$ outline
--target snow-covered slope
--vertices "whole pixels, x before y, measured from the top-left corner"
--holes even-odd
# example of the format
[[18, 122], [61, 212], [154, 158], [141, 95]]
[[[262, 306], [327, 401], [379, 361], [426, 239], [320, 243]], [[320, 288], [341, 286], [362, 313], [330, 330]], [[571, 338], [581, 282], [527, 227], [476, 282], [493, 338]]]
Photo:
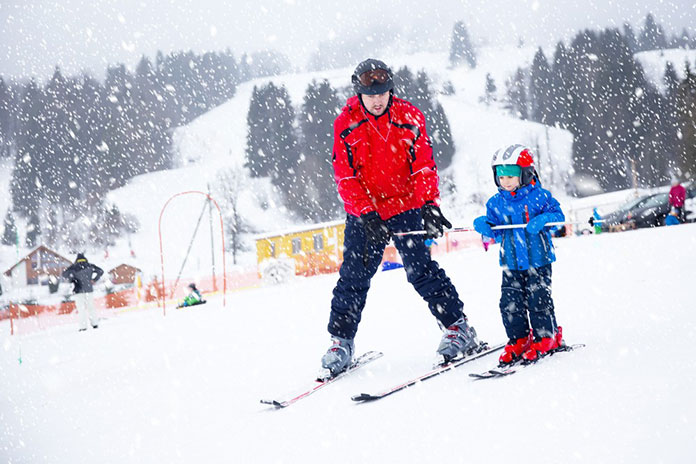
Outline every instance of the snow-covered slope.
[[[556, 240], [558, 260], [554, 267], [554, 296], [558, 319], [569, 343], [587, 343], [583, 350], [556, 356], [508, 378], [476, 383], [466, 373], [489, 367], [495, 359], [482, 360], [373, 404], [355, 405], [349, 399], [352, 394], [375, 391], [419, 373], [429, 367], [441, 334], [425, 305], [407, 283], [402, 269], [376, 275], [356, 342], [356, 350], [382, 349], [384, 358], [285, 410], [276, 411], [259, 404], [259, 398], [283, 394], [311, 379], [329, 342], [326, 328], [331, 291], [337, 275], [297, 279], [287, 285], [230, 294], [224, 309], [219, 299], [191, 310], [134, 313], [103, 321], [98, 330], [79, 334], [75, 325], [18, 337], [5, 337], [0, 352], [0, 454], [4, 462], [99, 463], [282, 462], [450, 462], [627, 463], [688, 462], [696, 453], [696, 403], [691, 399], [696, 385], [696, 362], [691, 354], [696, 328], [692, 283], [696, 243], [696, 224]], [[500, 274], [495, 250], [472, 249], [443, 257], [440, 261], [459, 289], [468, 316], [484, 340], [497, 343], [505, 339], [498, 306]]]
[[[455, 88], [455, 94], [440, 97], [450, 122], [457, 150], [453, 164], [444, 174], [454, 179], [457, 185], [456, 195], [445, 195], [444, 203], [450, 219], [456, 222], [470, 222], [473, 215], [481, 214], [479, 201], [495, 192], [489, 163], [495, 149], [510, 143], [524, 143], [538, 148], [540, 171], [545, 186], [560, 195], [571, 170], [572, 137], [568, 132], [513, 118], [498, 106], [487, 107], [478, 102], [483, 93], [486, 74], [490, 73], [497, 82], [501, 97], [504, 92], [504, 82], [517, 68], [529, 65], [535, 50], [530, 48], [488, 48], [481, 51], [477, 69], [463, 68], [449, 69], [446, 54], [423, 53], [385, 58], [395, 70], [407, 65], [414, 73], [424, 68], [433, 82], [433, 88], [441, 90], [448, 81]], [[133, 214], [140, 224], [140, 231], [129, 239], [143, 265], [158, 263], [159, 246], [157, 233], [160, 209], [174, 193], [191, 190], [207, 191], [208, 184], [215, 184], [217, 175], [225, 169], [242, 167], [244, 163], [247, 130], [246, 118], [253, 87], [272, 81], [278, 85], [285, 85], [298, 112], [306, 90], [312, 80], [327, 79], [336, 89], [349, 85], [350, 68], [320, 72], [295, 74], [259, 79], [240, 85], [232, 99], [177, 130], [173, 136], [179, 168], [175, 170], [144, 175], [134, 179], [126, 186], [110, 193], [110, 198], [123, 212]], [[241, 213], [260, 232], [285, 228], [292, 226], [292, 219], [279, 207], [261, 208], [261, 204], [280, 203], [273, 195], [265, 180], [249, 179], [246, 189], [247, 195]], [[177, 268], [188, 246], [201, 206], [201, 198], [195, 198], [183, 203], [178, 200], [171, 205], [174, 217], [165, 229], [178, 231], [165, 240], [165, 255], [174, 256], [173, 269]], [[201, 242], [196, 258], [202, 262], [192, 272], [209, 267], [209, 242]], [[248, 263], [253, 262], [253, 249], [242, 259]], [[128, 250], [123, 246], [113, 253], [125, 255]], [[251, 235], [246, 239], [251, 246]]]
[[684, 65], [688, 64], [692, 70], [696, 69], [696, 50], [686, 49], [668, 49], [666, 50], [659, 50], [636, 53], [635, 57], [644, 68], [645, 75], [649, 82], [653, 84], [658, 89], [663, 92], [665, 87], [664, 78], [665, 72], [665, 68], [668, 62], [672, 64], [679, 79], [684, 79], [686, 74]]

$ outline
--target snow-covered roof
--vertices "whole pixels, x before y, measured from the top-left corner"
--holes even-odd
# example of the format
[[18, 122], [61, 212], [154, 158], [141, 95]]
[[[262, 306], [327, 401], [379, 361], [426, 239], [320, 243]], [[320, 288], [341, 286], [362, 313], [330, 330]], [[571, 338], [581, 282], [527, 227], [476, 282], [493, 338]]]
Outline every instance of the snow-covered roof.
[[256, 235], [254, 239], [258, 241], [259, 240], [282, 236], [310, 231], [323, 229], [346, 223], [344, 220], [337, 220], [328, 222], [307, 225], [305, 226], [296, 227], [278, 231]]
[[4, 274], [9, 276], [12, 270], [20, 264], [30, 258], [33, 254], [37, 253], [41, 249], [42, 249], [60, 258], [68, 263], [72, 263], [71, 260], [50, 249], [44, 245], [40, 244], [33, 249], [16, 263], [4, 272]]

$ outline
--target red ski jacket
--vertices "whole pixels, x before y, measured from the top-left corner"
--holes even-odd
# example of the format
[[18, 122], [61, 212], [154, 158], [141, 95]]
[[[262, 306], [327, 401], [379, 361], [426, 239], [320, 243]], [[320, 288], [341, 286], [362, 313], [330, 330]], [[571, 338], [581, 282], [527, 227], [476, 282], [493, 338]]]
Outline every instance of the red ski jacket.
[[676, 207], [683, 207], [685, 202], [686, 194], [686, 189], [680, 184], [678, 184], [673, 186], [670, 190], [669, 195], [669, 205]]
[[369, 113], [361, 103], [358, 96], [352, 96], [334, 123], [333, 167], [338, 190], [347, 213], [356, 216], [375, 211], [385, 220], [408, 210], [422, 207], [428, 201], [439, 203], [438, 175], [431, 144], [426, 132], [425, 119], [422, 112], [405, 100], [392, 97], [385, 113], [378, 117]]

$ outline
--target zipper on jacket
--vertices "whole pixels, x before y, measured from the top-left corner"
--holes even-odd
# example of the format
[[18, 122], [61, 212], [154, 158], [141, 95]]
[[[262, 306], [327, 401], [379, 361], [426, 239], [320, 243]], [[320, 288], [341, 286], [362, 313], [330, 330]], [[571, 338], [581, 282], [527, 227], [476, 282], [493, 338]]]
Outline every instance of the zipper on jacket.
[[[513, 261], [515, 265], [515, 269], [519, 269], [519, 264], [517, 261], [516, 249], [515, 242], [514, 229], [510, 229], [505, 233], [510, 233], [511, 235], [511, 252]], [[508, 216], [505, 216], [505, 223], [508, 224], [512, 224], [512, 218]]]

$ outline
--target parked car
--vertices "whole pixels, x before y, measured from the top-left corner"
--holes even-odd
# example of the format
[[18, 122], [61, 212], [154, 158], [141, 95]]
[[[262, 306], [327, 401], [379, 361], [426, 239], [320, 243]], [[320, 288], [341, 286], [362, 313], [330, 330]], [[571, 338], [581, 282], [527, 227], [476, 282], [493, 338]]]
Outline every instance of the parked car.
[[[630, 201], [615, 211], [603, 217], [602, 230], [607, 231], [623, 230], [639, 228], [656, 227], [664, 225], [665, 218], [670, 213], [669, 198], [669, 194], [665, 192], [647, 195]], [[696, 198], [696, 186], [687, 187], [686, 218], [690, 217], [689, 207], [693, 202], [688, 200]]]

